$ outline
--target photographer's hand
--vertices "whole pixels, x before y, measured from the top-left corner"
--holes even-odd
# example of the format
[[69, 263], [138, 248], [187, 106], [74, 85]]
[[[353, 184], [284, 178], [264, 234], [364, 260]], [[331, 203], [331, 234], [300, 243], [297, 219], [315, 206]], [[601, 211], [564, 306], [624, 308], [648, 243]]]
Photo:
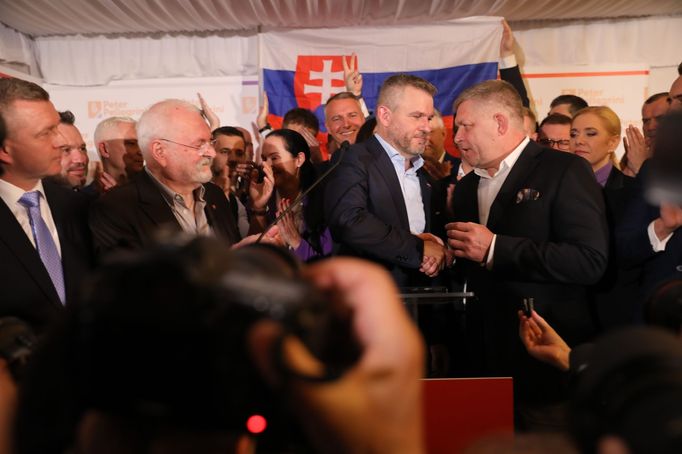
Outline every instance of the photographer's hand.
[[11, 374], [6, 361], [0, 357], [0, 454], [8, 454], [12, 452], [11, 441], [13, 439], [12, 432], [14, 425], [14, 420], [17, 403], [17, 387]]
[[[357, 364], [336, 381], [316, 383], [294, 379], [287, 382], [290, 386], [284, 390], [295, 404], [294, 410], [300, 412], [301, 423], [312, 441], [326, 452], [384, 453], [424, 453], [422, 434], [421, 386], [419, 379], [423, 376], [424, 358], [424, 347], [415, 326], [409, 319], [399, 298], [397, 288], [388, 274], [378, 266], [361, 260], [346, 258], [337, 258], [316, 263], [305, 270], [305, 274], [321, 291], [331, 295], [335, 303], [346, 305], [353, 313], [353, 328], [363, 352]], [[264, 321], [254, 326], [249, 339], [253, 354], [261, 370], [272, 383], [282, 382], [271, 362], [270, 349], [282, 331], [274, 321]], [[297, 338], [287, 337], [283, 345], [283, 355], [288, 367], [307, 375], [321, 375], [324, 367]]]

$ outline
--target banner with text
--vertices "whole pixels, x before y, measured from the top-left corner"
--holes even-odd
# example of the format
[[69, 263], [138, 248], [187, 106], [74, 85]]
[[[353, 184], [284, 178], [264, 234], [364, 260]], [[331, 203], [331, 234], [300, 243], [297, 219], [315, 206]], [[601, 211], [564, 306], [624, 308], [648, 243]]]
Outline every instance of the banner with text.
[[[577, 95], [585, 99], [590, 106], [609, 106], [620, 118], [624, 137], [626, 127], [633, 124], [641, 129], [641, 106], [648, 95], [649, 67], [641, 64], [592, 66], [581, 66], [525, 67], [523, 76], [528, 86], [531, 105], [535, 107], [539, 123], [547, 115], [551, 101], [556, 97], [563, 94]], [[615, 153], [620, 157], [624, 152], [622, 141]]]
[[183, 99], [200, 107], [197, 92], [201, 94], [209, 106], [220, 119], [220, 125], [242, 126], [250, 130], [258, 110], [258, 80], [256, 76], [249, 77], [233, 76], [227, 77], [169, 79], [157, 79], [113, 82], [105, 86], [89, 87], [73, 87], [45, 84], [44, 88], [48, 91], [55, 106], [59, 111], [70, 110], [75, 114], [76, 123], [86, 142], [91, 160], [99, 160], [93, 142], [93, 134], [98, 123], [106, 118], [114, 116], [129, 116], [136, 120], [146, 108], [156, 102], [169, 98]]

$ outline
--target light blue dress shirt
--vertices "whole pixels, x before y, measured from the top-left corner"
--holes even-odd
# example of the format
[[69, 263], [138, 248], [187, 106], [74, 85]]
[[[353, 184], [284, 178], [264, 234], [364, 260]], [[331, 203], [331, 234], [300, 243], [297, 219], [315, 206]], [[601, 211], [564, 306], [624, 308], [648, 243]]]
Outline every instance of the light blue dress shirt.
[[411, 167], [405, 171], [405, 158], [393, 147], [381, 137], [377, 133], [375, 136], [385, 150], [391, 161], [399, 181], [408, 217], [411, 234], [418, 234], [423, 233], [426, 225], [426, 221], [423, 202], [421, 192], [421, 187], [417, 171], [423, 166], [424, 162], [422, 156], [416, 156], [411, 159]]

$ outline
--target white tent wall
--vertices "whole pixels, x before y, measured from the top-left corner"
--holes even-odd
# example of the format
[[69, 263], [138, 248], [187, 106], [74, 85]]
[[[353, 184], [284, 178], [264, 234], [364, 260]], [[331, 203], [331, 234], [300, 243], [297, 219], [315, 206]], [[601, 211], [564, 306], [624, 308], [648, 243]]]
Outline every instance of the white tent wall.
[[[35, 45], [38, 64], [47, 83], [64, 85], [101, 85], [113, 80], [182, 77], [257, 75], [257, 33], [253, 31], [239, 34], [229, 33], [162, 35], [123, 37], [90, 36], [36, 37]], [[579, 21], [535, 21], [512, 23], [520, 50], [519, 55], [522, 66], [591, 65], [634, 63], [651, 65], [650, 92], [666, 91], [676, 73], [676, 68], [682, 58], [679, 44], [682, 40], [682, 16], [662, 16], [641, 18]]]
[[0, 64], [3, 68], [7, 68], [34, 77], [40, 77], [40, 73], [34, 55], [34, 41], [28, 36], [4, 25], [0, 22]]

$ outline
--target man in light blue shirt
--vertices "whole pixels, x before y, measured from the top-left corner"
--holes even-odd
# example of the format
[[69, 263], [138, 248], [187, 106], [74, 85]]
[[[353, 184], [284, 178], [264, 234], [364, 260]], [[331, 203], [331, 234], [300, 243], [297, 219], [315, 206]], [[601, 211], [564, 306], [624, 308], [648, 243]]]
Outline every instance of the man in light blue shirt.
[[341, 245], [339, 253], [366, 257], [387, 267], [399, 286], [427, 285], [431, 277], [437, 275], [445, 262], [445, 249], [442, 241], [430, 233], [430, 188], [424, 172], [422, 154], [427, 144], [431, 128], [429, 121], [434, 113], [433, 100], [435, 87], [425, 80], [414, 76], [401, 74], [388, 78], [381, 87], [376, 109], [377, 126], [375, 135], [365, 142], [352, 146], [344, 155], [334, 155], [332, 162], [341, 161], [328, 182], [325, 197], [325, 215], [335, 240]]

